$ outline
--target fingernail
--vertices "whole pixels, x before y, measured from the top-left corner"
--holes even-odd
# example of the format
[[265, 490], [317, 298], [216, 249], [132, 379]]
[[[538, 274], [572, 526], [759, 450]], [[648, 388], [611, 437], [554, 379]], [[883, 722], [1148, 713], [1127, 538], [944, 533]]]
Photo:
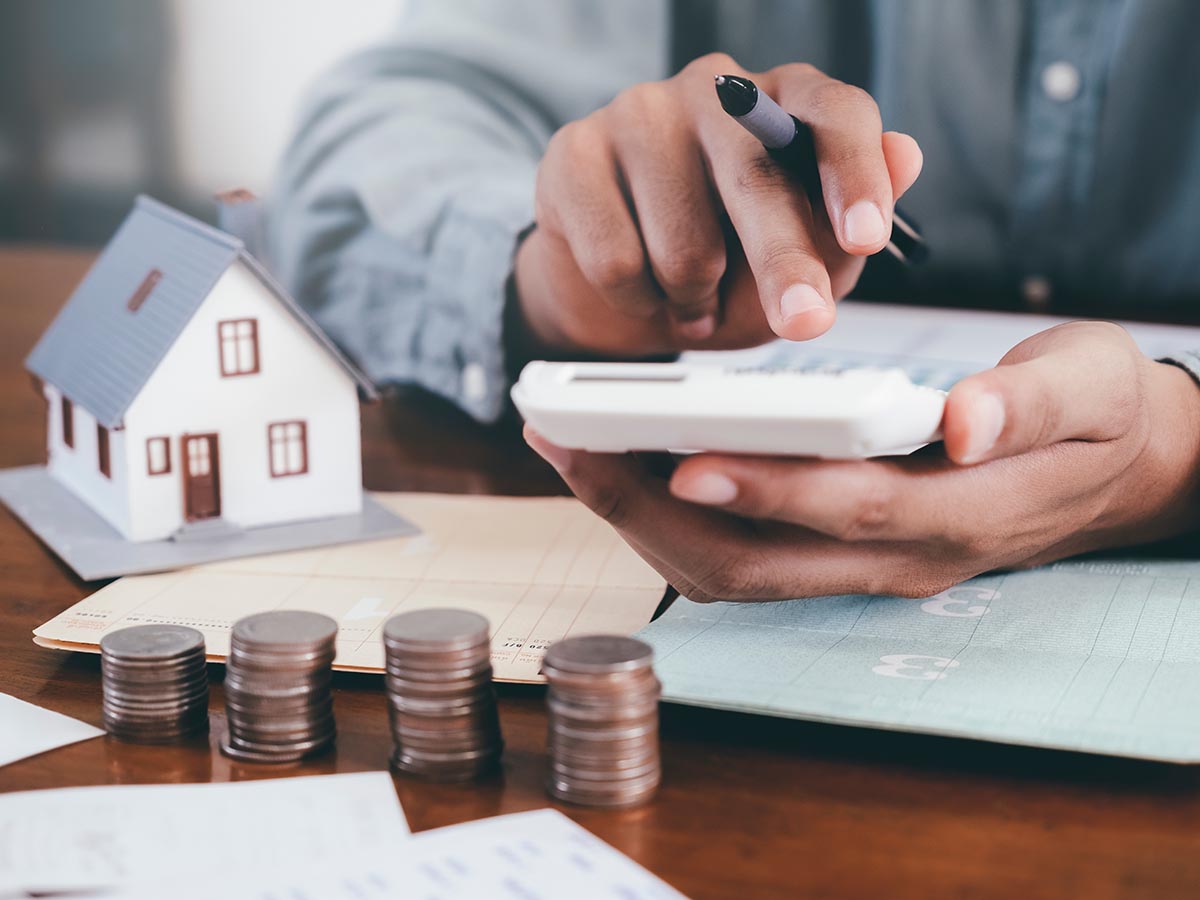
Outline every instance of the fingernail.
[[699, 319], [688, 321], [677, 321], [676, 326], [678, 331], [685, 339], [696, 341], [704, 340], [712, 336], [716, 327], [715, 317], [710, 314]]
[[887, 228], [882, 213], [876, 204], [865, 199], [854, 204], [843, 214], [843, 229], [846, 241], [856, 246], [867, 247], [877, 246], [887, 238]]
[[826, 308], [825, 300], [818, 291], [808, 284], [794, 284], [787, 288], [782, 295], [780, 303], [780, 311], [784, 321], [814, 310]]
[[567, 471], [571, 457], [571, 451], [553, 444], [548, 441], [536, 431], [527, 425], [523, 431], [523, 435], [528, 445], [561, 474]]
[[962, 457], [963, 463], [972, 463], [978, 461], [994, 447], [1004, 427], [1005, 421], [1005, 410], [1002, 398], [995, 393], [984, 393], [977, 398], [971, 406], [968, 416], [968, 446]]
[[737, 486], [735, 482], [723, 474], [712, 472], [703, 472], [692, 477], [681, 478], [671, 484], [671, 492], [682, 500], [709, 505], [723, 505], [731, 502], [737, 497]]

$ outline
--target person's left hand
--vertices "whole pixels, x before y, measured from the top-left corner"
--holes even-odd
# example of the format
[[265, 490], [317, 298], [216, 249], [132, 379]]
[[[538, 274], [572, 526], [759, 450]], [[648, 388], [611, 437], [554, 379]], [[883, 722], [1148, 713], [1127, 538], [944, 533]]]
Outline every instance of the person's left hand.
[[695, 601], [784, 599], [851, 593], [928, 597], [987, 570], [1035, 565], [1089, 550], [1148, 542], [1184, 532], [1200, 523], [1200, 393], [1186, 371], [1145, 358], [1123, 328], [1089, 321], [1058, 326], [1028, 339], [1009, 352], [996, 368], [966, 378], [950, 391], [943, 421], [944, 443], [907, 457], [845, 462], [700, 454], [683, 460], [668, 481], [653, 474], [636, 455], [591, 454], [558, 448], [527, 428], [526, 438], [588, 506], [603, 517], [683, 595]]

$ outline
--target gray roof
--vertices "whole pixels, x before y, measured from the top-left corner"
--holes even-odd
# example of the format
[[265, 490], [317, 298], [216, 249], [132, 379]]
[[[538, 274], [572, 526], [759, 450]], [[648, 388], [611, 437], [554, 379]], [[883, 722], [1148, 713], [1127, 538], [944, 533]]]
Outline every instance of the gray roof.
[[[139, 196], [134, 207], [26, 360], [27, 368], [112, 429], [119, 426], [133, 401], [221, 276], [236, 261], [242, 261], [332, 356], [370, 399], [377, 397], [375, 387], [249, 253], [240, 240], [145, 196]], [[161, 270], [162, 278], [138, 312], [130, 312], [126, 304], [152, 269]]]

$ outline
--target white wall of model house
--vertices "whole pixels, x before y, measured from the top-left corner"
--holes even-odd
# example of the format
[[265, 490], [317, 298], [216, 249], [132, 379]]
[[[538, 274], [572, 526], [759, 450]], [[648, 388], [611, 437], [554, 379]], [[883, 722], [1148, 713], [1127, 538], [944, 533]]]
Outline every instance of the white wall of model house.
[[[92, 504], [131, 541], [166, 539], [185, 522], [183, 435], [217, 433], [220, 518], [241, 528], [358, 513], [362, 502], [359, 407], [356, 384], [332, 356], [245, 265], [237, 261], [223, 274], [127, 410], [118, 443], [113, 441], [111, 492], [98, 489], [78, 470], [87, 464], [96, 469], [96, 455], [78, 447], [79, 425], [74, 466], [52, 465], [50, 470]], [[257, 322], [258, 372], [223, 377], [218, 323], [249, 318]], [[295, 421], [305, 422], [307, 472], [272, 477], [268, 425]], [[167, 437], [171, 469], [164, 474], [150, 474], [147, 440]], [[154, 304], [153, 292], [144, 303]]]
[[73, 446], [67, 446], [64, 435], [65, 427], [61, 391], [48, 383], [42, 388], [48, 404], [48, 471], [97, 511], [119, 531], [127, 536], [130, 532], [130, 503], [128, 478], [124, 461], [126, 456], [126, 443], [124, 430], [110, 430], [108, 436], [111, 477], [106, 477], [99, 468], [99, 436], [96, 419], [76, 403], [70, 412], [73, 422]]

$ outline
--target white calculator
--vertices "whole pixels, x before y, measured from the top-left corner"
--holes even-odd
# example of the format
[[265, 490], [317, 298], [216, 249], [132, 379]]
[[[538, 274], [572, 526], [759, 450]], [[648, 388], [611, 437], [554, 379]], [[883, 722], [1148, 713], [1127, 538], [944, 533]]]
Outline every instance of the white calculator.
[[743, 369], [691, 363], [560, 363], [535, 361], [526, 365], [512, 391], [513, 401], [527, 422], [550, 441], [565, 448], [599, 452], [658, 451], [687, 452], [702, 451], [847, 459], [904, 454], [939, 439], [946, 392], [914, 384], [900, 368], [867, 368], [836, 371]]

